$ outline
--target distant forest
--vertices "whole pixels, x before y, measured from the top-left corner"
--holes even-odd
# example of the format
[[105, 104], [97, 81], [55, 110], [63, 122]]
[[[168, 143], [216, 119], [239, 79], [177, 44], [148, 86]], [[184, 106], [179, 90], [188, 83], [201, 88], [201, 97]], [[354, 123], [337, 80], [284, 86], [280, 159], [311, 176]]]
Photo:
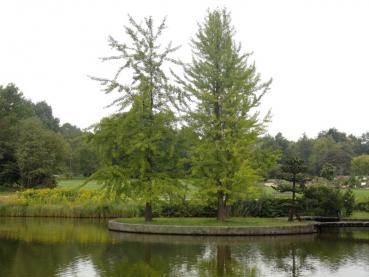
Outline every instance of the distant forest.
[[[0, 85], [0, 186], [7, 186], [18, 185], [26, 187], [43, 186], [54, 186], [56, 175], [75, 176], [88, 176], [95, 172], [101, 165], [98, 149], [94, 143], [97, 139], [93, 139], [96, 130], [83, 130], [69, 123], [61, 125], [59, 119], [54, 116], [50, 105], [43, 101], [35, 103], [27, 99], [13, 83], [4, 87]], [[304, 161], [310, 175], [315, 176], [331, 176], [366, 175], [357, 171], [353, 165], [354, 160], [369, 154], [369, 131], [359, 136], [350, 135], [333, 128], [320, 132], [316, 138], [309, 138], [305, 134], [295, 142], [287, 139], [280, 133], [274, 136], [268, 135], [259, 137], [255, 146], [254, 159], [259, 169], [259, 175], [265, 179], [277, 177], [279, 165], [291, 157], [298, 157]], [[180, 159], [185, 160], [189, 146], [195, 144], [197, 140], [187, 127], [173, 130], [173, 134], [176, 138]], [[185, 162], [180, 165], [185, 169], [183, 174], [191, 168], [191, 164]], [[117, 116], [115, 115], [101, 120], [102, 123]]]
[[[353, 158], [369, 154], [369, 132], [364, 133], [360, 136], [349, 135], [334, 128], [319, 132], [316, 138], [310, 138], [304, 134], [295, 142], [287, 139], [280, 132], [275, 136], [268, 135], [259, 139], [263, 149], [268, 149], [279, 152], [280, 156], [278, 160], [278, 164], [282, 163], [290, 157], [296, 156], [303, 160], [308, 169], [309, 174], [315, 176], [321, 176], [325, 168], [333, 166], [336, 175], [365, 175], [360, 172], [353, 172], [352, 164]], [[273, 170], [268, 173], [270, 178], [273, 176]]]
[[27, 187], [31, 187], [37, 184], [44, 186], [53, 186], [55, 183], [55, 176], [60, 174], [78, 176], [87, 176], [91, 174], [98, 168], [99, 164], [95, 151], [88, 142], [87, 137], [89, 133], [81, 130], [81, 129], [68, 123], [60, 125], [60, 120], [53, 115], [52, 108], [45, 101], [34, 103], [24, 97], [22, 93], [14, 84], [10, 84], [4, 87], [0, 86], [0, 186], [17, 184]]

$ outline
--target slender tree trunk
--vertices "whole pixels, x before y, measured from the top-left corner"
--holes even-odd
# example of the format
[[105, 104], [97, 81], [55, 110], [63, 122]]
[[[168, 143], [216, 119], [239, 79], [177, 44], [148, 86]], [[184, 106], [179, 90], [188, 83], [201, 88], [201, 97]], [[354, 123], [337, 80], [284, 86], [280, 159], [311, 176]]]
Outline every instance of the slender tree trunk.
[[226, 203], [224, 197], [224, 193], [222, 192], [218, 192], [218, 202], [217, 219], [223, 223], [226, 217]]
[[152, 221], [153, 216], [152, 215], [152, 207], [151, 202], [146, 202], [145, 207], [145, 221], [148, 222]]
[[[149, 95], [150, 99], [149, 108], [149, 131], [148, 135], [150, 139], [152, 138], [153, 122], [154, 119], [153, 114], [153, 93], [152, 74], [150, 74], [150, 82]], [[146, 158], [149, 165], [150, 166], [148, 174], [149, 174], [149, 183], [150, 185], [149, 190], [150, 195], [152, 191], [151, 175], [153, 168], [153, 160], [152, 153], [150, 147], [148, 147], [146, 153]], [[145, 209], [145, 221], [148, 222], [152, 221], [153, 216], [152, 213], [152, 205], [151, 200], [150, 202], [146, 202]], [[150, 58], [150, 64], [151, 62], [151, 56]]]
[[293, 184], [292, 199], [292, 206], [290, 210], [289, 217], [288, 221], [293, 221], [295, 213], [296, 213], [295, 208], [295, 191], [296, 183], [294, 179]]

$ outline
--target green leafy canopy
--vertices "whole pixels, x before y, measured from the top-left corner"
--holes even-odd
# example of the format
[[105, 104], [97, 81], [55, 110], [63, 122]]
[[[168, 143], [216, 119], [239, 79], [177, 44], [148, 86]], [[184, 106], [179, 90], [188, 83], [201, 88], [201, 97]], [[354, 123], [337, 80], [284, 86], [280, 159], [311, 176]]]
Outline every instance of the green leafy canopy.
[[264, 130], [264, 126], [269, 118], [259, 119], [259, 115], [254, 109], [259, 106], [262, 97], [268, 91], [271, 80], [267, 82], [262, 82], [254, 64], [250, 64], [248, 60], [250, 54], [242, 54], [240, 45], [234, 41], [234, 30], [231, 24], [230, 14], [225, 10], [208, 11], [204, 22], [200, 25], [196, 36], [192, 41], [193, 56], [192, 63], [186, 66], [185, 70], [186, 78], [178, 81], [196, 102], [196, 107], [189, 115], [189, 123], [196, 131], [201, 141], [193, 150], [194, 174], [202, 180], [204, 190], [213, 194], [217, 194], [225, 203], [246, 192], [249, 185], [259, 178], [251, 160], [253, 148], [257, 138]]
[[[124, 28], [130, 43], [120, 43], [112, 37], [109, 38], [109, 44], [119, 55], [103, 58], [104, 61], [117, 60], [122, 62], [115, 75], [112, 79], [99, 78], [93, 77], [93, 79], [99, 81], [107, 93], [114, 91], [120, 92], [120, 96], [111, 105], [118, 105], [121, 109], [121, 113], [103, 120], [95, 127], [93, 140], [99, 146], [105, 162], [105, 167], [93, 174], [90, 179], [96, 179], [101, 181], [109, 191], [141, 199], [147, 203], [150, 203], [161, 195], [164, 187], [171, 181], [175, 182], [172, 173], [173, 163], [171, 159], [173, 152], [174, 138], [174, 132], [176, 121], [173, 110], [181, 103], [181, 95], [176, 86], [172, 84], [165, 71], [172, 64], [178, 64], [170, 55], [179, 47], [172, 47], [170, 42], [165, 48], [160, 46], [159, 38], [166, 27], [164, 19], [159, 26], [155, 28], [151, 17], [145, 18], [143, 23], [137, 23], [133, 18], [129, 17], [129, 25]], [[126, 83], [122, 84], [119, 79], [124, 71], [126, 79], [131, 79]]]

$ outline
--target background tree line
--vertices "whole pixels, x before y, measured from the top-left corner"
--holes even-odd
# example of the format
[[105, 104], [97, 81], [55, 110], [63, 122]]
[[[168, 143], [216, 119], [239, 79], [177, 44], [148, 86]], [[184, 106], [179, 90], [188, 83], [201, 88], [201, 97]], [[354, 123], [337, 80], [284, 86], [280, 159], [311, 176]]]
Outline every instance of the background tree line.
[[267, 178], [273, 178], [277, 176], [277, 171], [278, 165], [281, 165], [291, 157], [297, 157], [304, 161], [304, 163], [307, 168], [307, 173], [312, 176], [319, 176], [331, 179], [337, 176], [362, 176], [369, 175], [369, 133], [367, 132], [359, 136], [349, 135], [334, 128], [319, 132], [316, 138], [309, 138], [304, 134], [296, 141], [292, 141], [287, 139], [280, 133], [274, 136], [268, 135], [260, 138], [259, 142], [262, 148], [271, 150], [279, 155], [277, 166], [267, 173]]
[[97, 169], [98, 163], [95, 152], [89, 145], [85, 138], [88, 134], [77, 127], [67, 123], [60, 126], [60, 120], [53, 116], [52, 109], [45, 101], [34, 103], [24, 97], [17, 87], [13, 83], [4, 87], [0, 85], [0, 186], [11, 186], [16, 184], [25, 187], [51, 186], [55, 185], [55, 174], [76, 175], [89, 175]]
[[[102, 119], [99, 126], [95, 131], [96, 139], [105, 140], [97, 147], [87, 141], [92, 134], [68, 123], [60, 125], [59, 119], [53, 116], [52, 109], [46, 102], [33, 103], [25, 98], [14, 84], [10, 84], [4, 87], [0, 85], [0, 185], [10, 185], [15, 183], [26, 186], [41, 186], [53, 184], [51, 175], [64, 174], [72, 176], [90, 176], [100, 165], [100, 161], [111, 157], [97, 158], [99, 154], [112, 152], [102, 151], [102, 148], [111, 147], [114, 143], [104, 143], [114, 138], [114, 130], [109, 134], [103, 134], [110, 125], [114, 125], [114, 121], [118, 121], [125, 114], [120, 114]], [[304, 134], [296, 141], [289, 140], [280, 133], [274, 136], [268, 135], [259, 137], [254, 146], [253, 162], [259, 174], [265, 179], [277, 177], [278, 165], [282, 165], [289, 157], [298, 157], [303, 160], [309, 174], [313, 176], [320, 176], [329, 178], [336, 175], [349, 175], [364, 176], [369, 174], [369, 132], [364, 133], [360, 136], [349, 135], [334, 128], [320, 132], [316, 138], [309, 138]], [[198, 143], [199, 138], [191, 128], [185, 126], [180, 128], [172, 126], [168, 140], [175, 141], [174, 153], [177, 160], [176, 165], [172, 165], [173, 174], [187, 175], [193, 165], [189, 156], [189, 150]]]

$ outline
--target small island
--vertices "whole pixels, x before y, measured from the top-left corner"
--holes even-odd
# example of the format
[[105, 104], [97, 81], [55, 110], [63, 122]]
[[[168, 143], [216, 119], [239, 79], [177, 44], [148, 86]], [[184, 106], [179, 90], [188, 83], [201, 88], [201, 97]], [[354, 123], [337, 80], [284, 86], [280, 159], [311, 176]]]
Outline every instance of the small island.
[[116, 219], [109, 221], [109, 230], [115, 231], [135, 233], [158, 234], [185, 235], [230, 236], [274, 235], [303, 234], [314, 233], [318, 231], [312, 221], [288, 221], [284, 218], [263, 218], [233, 217], [221, 222], [211, 218], [157, 218], [148, 222], [141, 218], [134, 218]]

